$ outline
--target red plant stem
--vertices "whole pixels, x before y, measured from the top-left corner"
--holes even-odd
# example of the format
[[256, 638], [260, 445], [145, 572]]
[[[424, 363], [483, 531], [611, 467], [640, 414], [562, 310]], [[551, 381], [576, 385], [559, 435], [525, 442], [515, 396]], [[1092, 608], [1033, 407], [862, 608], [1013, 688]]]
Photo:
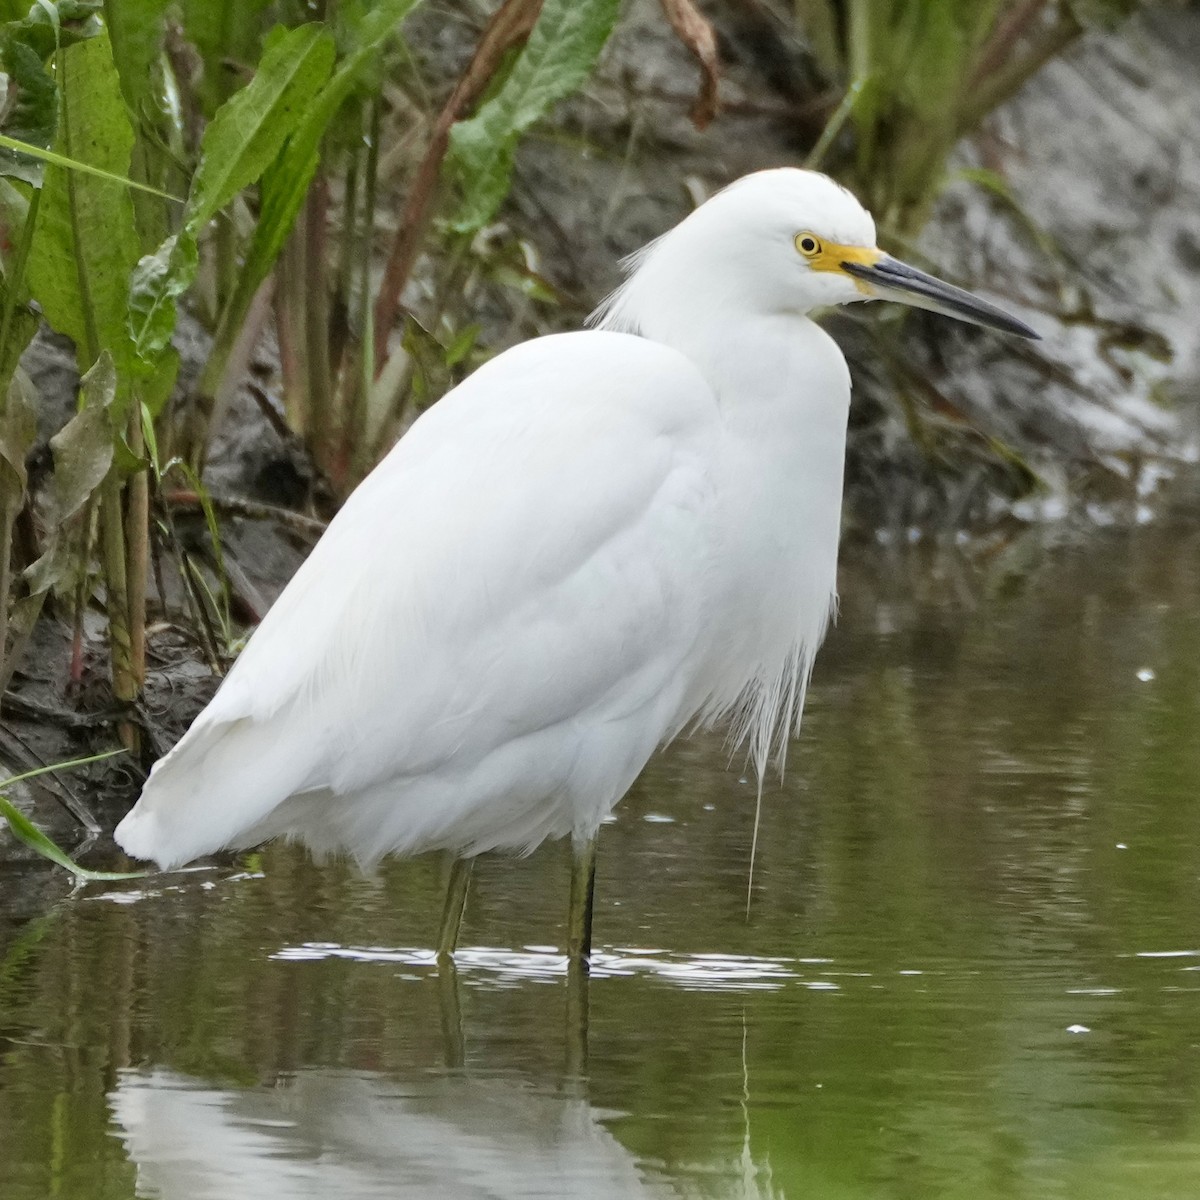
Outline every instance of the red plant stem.
[[541, 11], [542, 0], [506, 0], [487, 25], [471, 60], [435, 122], [426, 152], [420, 164], [391, 245], [383, 277], [374, 306], [375, 372], [377, 377], [387, 358], [388, 340], [398, 318], [401, 295], [412, 272], [430, 215], [442, 164], [449, 146], [450, 128], [478, 101], [507, 50], [528, 37]]
[[306, 433], [314, 458], [326, 470], [331, 455], [331, 434], [336, 426], [330, 357], [329, 264], [327, 249], [327, 220], [329, 201], [328, 179], [324, 172], [318, 172], [311, 185], [304, 209], [305, 248], [306, 336], [308, 351], [307, 393], [309, 417]]
[[1017, 43], [1045, 7], [1046, 0], [1024, 0], [999, 23], [984, 47], [972, 76], [968, 91], [973, 92], [1005, 63]]

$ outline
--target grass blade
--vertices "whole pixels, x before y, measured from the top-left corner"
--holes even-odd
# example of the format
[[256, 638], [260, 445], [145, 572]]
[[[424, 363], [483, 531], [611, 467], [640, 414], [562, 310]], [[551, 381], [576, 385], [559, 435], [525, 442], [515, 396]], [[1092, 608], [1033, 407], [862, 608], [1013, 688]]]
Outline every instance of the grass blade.
[[[40, 830], [4, 796], [0, 794], [0, 813], [17, 839], [43, 857], [66, 870], [81, 882], [124, 880], [143, 877], [149, 872], [114, 872], [94, 871], [75, 862], [51, 839]], [[92, 756], [48, 765], [8, 778], [0, 783], [0, 793], [16, 784], [47, 774], [91, 764], [125, 752], [122, 750], [115, 750]]]
[[141, 191], [180, 205], [186, 203], [183, 199], [154, 187], [69, 157], [5, 135], [0, 134], [0, 147], [39, 159], [48, 164], [90, 175], [108, 182], [122, 185], [130, 189]]

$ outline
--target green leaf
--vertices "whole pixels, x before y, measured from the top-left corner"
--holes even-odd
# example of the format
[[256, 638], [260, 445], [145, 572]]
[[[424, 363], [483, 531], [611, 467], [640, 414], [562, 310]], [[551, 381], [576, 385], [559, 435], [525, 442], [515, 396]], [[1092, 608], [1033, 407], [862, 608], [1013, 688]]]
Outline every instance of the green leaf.
[[25, 42], [38, 53], [43, 62], [57, 50], [95, 36], [103, 29], [98, 15], [102, 5], [101, 0], [58, 0], [57, 4], [48, 0], [36, 0], [31, 5], [25, 4], [23, 19], [9, 23], [7, 33], [11, 36]]
[[[82, 369], [107, 349], [121, 374], [131, 376], [137, 362], [127, 325], [128, 281], [140, 253], [129, 189], [120, 183], [53, 164], [47, 169], [28, 272], [30, 289], [53, 327], [74, 339]], [[57, 149], [61, 154], [113, 175], [127, 176], [134, 139], [106, 34], [66, 47], [58, 56], [62, 104]]]
[[197, 240], [185, 231], [167, 238], [156, 252], [140, 259], [131, 276], [128, 307], [128, 317], [132, 339], [139, 357], [144, 363], [154, 363], [168, 348], [177, 321], [177, 300], [191, 285], [198, 271], [199, 257]]
[[[24, 495], [26, 484], [25, 458], [36, 440], [37, 424], [31, 382], [22, 374], [15, 374], [9, 382], [0, 411], [0, 511], [6, 507], [12, 513], [19, 507]], [[0, 596], [0, 604], [6, 599]]]
[[112, 357], [105, 351], [81, 380], [79, 412], [49, 441], [55, 464], [52, 493], [56, 525], [65, 522], [78, 512], [103, 481], [112, 463], [114, 454], [112, 409], [117, 393], [117, 377]]
[[[54, 141], [58, 116], [58, 88], [45, 63], [61, 47], [94, 35], [101, 30], [96, 18], [97, 3], [80, 3], [70, 0], [55, 5], [48, 0], [39, 0], [31, 8], [25, 3], [20, 18], [6, 21], [0, 28], [0, 64], [7, 78], [7, 94], [0, 126], [8, 137], [46, 151]], [[6, 146], [0, 151], [0, 172], [22, 179], [36, 186], [42, 183], [43, 159]]]
[[[30, 144], [45, 151], [53, 143], [57, 128], [58, 108], [58, 90], [53, 78], [46, 70], [42, 57], [28, 45], [11, 37], [5, 37], [0, 43], [0, 61], [8, 81], [8, 93], [0, 127], [6, 135], [17, 141]], [[0, 149], [0, 174], [18, 178], [36, 186], [41, 186], [44, 169], [43, 160], [5, 147]]]
[[194, 177], [184, 225], [196, 233], [244, 188], [257, 181], [304, 116], [311, 99], [325, 85], [333, 66], [335, 49], [332, 37], [318, 25], [308, 24], [271, 39], [252, 81], [222, 106], [205, 132], [201, 145], [201, 162]]
[[130, 109], [139, 119], [147, 112], [155, 112], [161, 108], [163, 84], [160, 62], [165, 26], [165, 16], [170, 0], [110, 0], [105, 5], [106, 23], [123, 94]]
[[[145, 877], [149, 872], [111, 872], [95, 871], [80, 865], [68, 856], [61, 848], [39, 829], [4, 796], [0, 794], [0, 813], [17, 839], [44, 857], [67, 870], [78, 880], [83, 882], [124, 880]], [[47, 773], [70, 769], [103, 760], [125, 752], [119, 749], [98, 755], [50, 765], [0, 781], [0, 792], [16, 784]]]
[[474, 348], [481, 330], [481, 325], [477, 323], [471, 323], [456, 333], [445, 348], [445, 362], [447, 367], [453, 367], [462, 363]]
[[72, 576], [67, 525], [84, 507], [105, 480], [114, 460], [117, 429], [112, 416], [118, 381], [112, 359], [105, 351], [81, 381], [80, 410], [50, 441], [55, 466], [50, 493], [49, 534], [43, 554], [25, 572], [26, 584], [34, 597], [59, 586]]
[[204, 79], [197, 93], [206, 116], [211, 116], [232, 91], [231, 83], [235, 77], [231, 72], [231, 64], [250, 64], [258, 60], [264, 12], [270, 6], [270, 0], [184, 0], [182, 5], [184, 31], [199, 51], [204, 67]]
[[239, 294], [247, 303], [274, 265], [292, 227], [320, 161], [320, 145], [326, 130], [386, 41], [419, 0], [381, 0], [353, 29], [354, 44], [320, 94], [315, 98], [279, 156], [264, 173], [261, 186], [261, 210], [239, 284]]
[[105, 170], [86, 162], [9, 137], [0, 134], [0, 147], [73, 171], [130, 189], [137, 190], [181, 205], [185, 202], [178, 197], [154, 187], [139, 182], [127, 176]]
[[202, 228], [244, 188], [255, 182], [275, 157], [306, 113], [306, 103], [328, 80], [335, 52], [332, 38], [318, 26], [307, 25], [274, 36], [253, 79], [218, 111], [201, 142], [201, 163], [193, 179], [181, 230], [163, 243], [155, 253], [140, 258], [129, 280], [128, 319], [131, 338], [142, 363], [155, 365], [165, 350], [175, 329], [178, 298], [193, 284], [199, 265], [198, 238]]
[[451, 128], [450, 161], [462, 191], [462, 204], [452, 223], [459, 232], [475, 232], [490, 220], [507, 194], [516, 147], [521, 135], [548, 112], [553, 105], [576, 90], [585, 81], [616, 23], [620, 0], [547, 0], [525, 47], [499, 92], [484, 104], [473, 118], [459, 122]]

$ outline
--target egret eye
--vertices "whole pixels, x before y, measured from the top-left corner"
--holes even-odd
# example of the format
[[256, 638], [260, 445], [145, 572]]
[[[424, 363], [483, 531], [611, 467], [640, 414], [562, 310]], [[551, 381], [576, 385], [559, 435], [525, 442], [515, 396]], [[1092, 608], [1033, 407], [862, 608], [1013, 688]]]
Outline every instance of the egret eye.
[[813, 234], [805, 232], [797, 235], [795, 239], [795, 245], [800, 252], [807, 257], [812, 258], [820, 254], [822, 247], [820, 241]]

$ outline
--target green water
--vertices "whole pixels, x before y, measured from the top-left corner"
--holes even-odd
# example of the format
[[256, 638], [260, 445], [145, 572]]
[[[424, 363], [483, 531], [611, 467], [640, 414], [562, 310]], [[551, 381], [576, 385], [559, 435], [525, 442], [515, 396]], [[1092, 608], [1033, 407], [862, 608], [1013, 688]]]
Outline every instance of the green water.
[[909, 555], [844, 572], [842, 623], [823, 656], [785, 786], [766, 795], [753, 908], [743, 915], [754, 793], [714, 740], [689, 741], [655, 762], [602, 837], [587, 1045], [558, 954], [567, 881], [563, 847], [549, 846], [527, 861], [484, 860], [468, 910], [457, 981], [438, 975], [432, 957], [442, 863], [393, 864], [372, 882], [277, 848], [246, 864], [83, 892], [29, 917], [28, 890], [44, 877], [0, 863], [7, 918], [0, 917], [0, 1196], [5, 1200], [344, 1197], [751, 1197], [1167, 1200], [1200, 1197], [1200, 539], [1166, 533], [1102, 539], [1017, 564], [1011, 551], [984, 564]]

